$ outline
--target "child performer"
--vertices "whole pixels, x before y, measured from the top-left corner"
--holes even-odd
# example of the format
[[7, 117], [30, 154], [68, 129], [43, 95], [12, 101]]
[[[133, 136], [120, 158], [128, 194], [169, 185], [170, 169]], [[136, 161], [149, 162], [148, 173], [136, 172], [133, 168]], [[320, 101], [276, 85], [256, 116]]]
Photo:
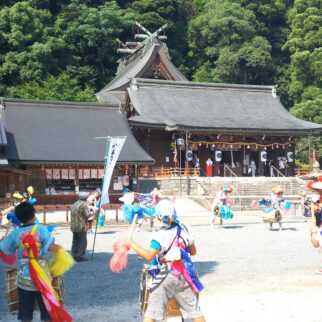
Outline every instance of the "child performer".
[[[316, 195], [312, 196], [312, 200], [313, 208], [315, 219], [315, 225], [312, 225], [310, 229], [311, 235], [311, 241], [312, 245], [316, 248], [320, 248], [321, 251], [322, 249], [322, 176], [320, 176], [317, 180], [317, 181], [312, 180], [307, 183], [307, 187], [316, 193], [318, 193]], [[322, 269], [316, 272], [318, 274], [322, 274]]]
[[54, 243], [54, 239], [50, 234], [47, 228], [41, 225], [35, 225], [36, 218], [34, 206], [28, 202], [22, 202], [15, 207], [15, 213], [22, 226], [12, 231], [5, 240], [0, 242], [0, 251], [7, 255], [14, 254], [18, 249], [18, 270], [16, 283], [18, 291], [19, 306], [18, 311], [18, 320], [27, 321], [32, 321], [33, 317], [34, 302], [36, 298], [39, 305], [41, 320], [48, 321], [67, 322], [72, 321], [72, 318], [64, 309], [61, 302], [57, 299], [51, 285], [51, 278], [48, 263], [48, 256], [49, 252], [58, 252], [62, 248]]
[[213, 210], [214, 216], [214, 217], [211, 223], [212, 228], [213, 227], [215, 223], [217, 215], [220, 219], [220, 225], [222, 225], [223, 221], [222, 215], [221, 212], [221, 206], [227, 206], [227, 204], [228, 194], [232, 192], [233, 190], [232, 186], [224, 185], [222, 189], [223, 190], [218, 191], [215, 196], [212, 202], [211, 207], [212, 212]]
[[196, 248], [191, 233], [186, 226], [181, 223], [178, 219], [172, 201], [168, 199], [163, 199], [157, 204], [156, 211], [157, 217], [164, 226], [154, 233], [149, 249], [143, 248], [130, 238], [128, 238], [127, 242], [139, 256], [149, 262], [153, 261], [154, 266], [151, 266], [150, 274], [153, 276], [151, 284], [149, 282], [150, 293], [147, 310], [144, 317], [144, 322], [152, 322], [163, 319], [166, 313], [166, 309], [170, 299], [175, 298], [180, 308], [181, 313], [184, 319], [191, 319], [195, 322], [206, 322], [199, 307], [198, 294], [203, 288], [195, 272], [190, 256], [196, 254]]

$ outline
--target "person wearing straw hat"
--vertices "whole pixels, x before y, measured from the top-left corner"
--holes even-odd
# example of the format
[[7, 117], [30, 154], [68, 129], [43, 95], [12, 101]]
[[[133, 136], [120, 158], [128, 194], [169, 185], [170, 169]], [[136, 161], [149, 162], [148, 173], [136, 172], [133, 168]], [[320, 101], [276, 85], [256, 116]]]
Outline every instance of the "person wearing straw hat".
[[[275, 222], [278, 222], [279, 226], [279, 230], [282, 231], [282, 217], [281, 210], [282, 206], [285, 201], [283, 195], [283, 190], [280, 186], [276, 186], [272, 189], [272, 193], [269, 197], [269, 204], [272, 210], [275, 211]], [[273, 221], [269, 221], [271, 231], [273, 228]]]
[[[312, 196], [311, 212], [315, 214], [312, 217], [312, 223], [310, 227], [310, 237], [311, 243], [313, 247], [322, 249], [322, 175], [315, 180], [310, 180], [307, 184], [307, 188], [312, 190], [316, 194]], [[322, 269], [321, 269], [314, 273], [322, 275]]]
[[[312, 224], [310, 228], [311, 238], [311, 243], [313, 247], [322, 249], [322, 205], [320, 202], [320, 197], [319, 195], [316, 195], [312, 196], [312, 203], [311, 208], [312, 206], [312, 212], [314, 212], [315, 219], [315, 223], [312, 222]], [[321, 269], [314, 273], [321, 275], [322, 275], [322, 269]]]
[[142, 258], [151, 263], [149, 271], [152, 279], [148, 286], [150, 290], [147, 310], [144, 315], [144, 322], [152, 322], [164, 319], [168, 303], [173, 298], [175, 298], [180, 308], [181, 313], [184, 319], [190, 319], [196, 322], [205, 322], [205, 320], [199, 306], [199, 301], [198, 294], [203, 288], [196, 273], [192, 262], [190, 256], [196, 254], [196, 248], [191, 230], [178, 219], [173, 202], [166, 198], [157, 203], [156, 210], [157, 218], [161, 221], [162, 227], [153, 234], [149, 249], [145, 249], [136, 243], [132, 238], [128, 237], [126, 241], [129, 246]]

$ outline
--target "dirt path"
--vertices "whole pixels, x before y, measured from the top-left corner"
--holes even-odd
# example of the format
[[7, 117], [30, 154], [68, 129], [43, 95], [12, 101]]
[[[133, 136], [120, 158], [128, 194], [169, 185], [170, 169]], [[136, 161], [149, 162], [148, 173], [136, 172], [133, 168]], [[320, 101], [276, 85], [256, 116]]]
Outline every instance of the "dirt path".
[[[194, 259], [205, 288], [200, 297], [201, 306], [208, 322], [321, 322], [322, 276], [313, 273], [322, 266], [322, 255], [309, 244], [308, 224], [300, 218], [284, 218], [283, 231], [268, 231], [268, 225], [262, 223], [258, 214], [236, 214], [234, 219], [220, 227], [211, 228], [209, 224], [211, 219], [209, 212], [202, 211], [190, 204], [178, 203], [178, 211], [183, 221], [191, 225], [194, 231], [198, 253]], [[66, 308], [74, 317], [75, 321], [116, 322], [138, 322], [142, 320], [138, 312], [139, 284], [140, 273], [143, 262], [134, 253], [130, 252], [128, 268], [120, 274], [112, 274], [107, 266], [111, 256], [113, 243], [125, 237], [128, 231], [128, 225], [109, 225], [97, 234], [94, 260], [77, 264], [65, 277], [67, 300]], [[5, 322], [14, 321], [16, 317], [9, 314], [5, 295], [5, 285], [0, 283], [0, 320]], [[57, 241], [68, 249], [71, 244], [71, 234], [66, 226], [55, 230], [54, 234]], [[140, 233], [136, 232], [134, 238], [143, 245], [148, 246], [152, 235], [147, 224]], [[0, 265], [0, 280], [5, 281], [5, 268]], [[88, 250], [92, 247], [93, 236], [89, 236]], [[39, 321], [37, 314], [35, 321]]]

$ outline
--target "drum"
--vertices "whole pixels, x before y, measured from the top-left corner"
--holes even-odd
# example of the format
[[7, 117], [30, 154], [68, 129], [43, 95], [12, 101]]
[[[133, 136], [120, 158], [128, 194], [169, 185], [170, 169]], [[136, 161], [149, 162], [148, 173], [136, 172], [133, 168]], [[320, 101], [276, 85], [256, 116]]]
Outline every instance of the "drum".
[[[148, 265], [144, 265], [142, 269], [141, 275], [140, 288], [140, 313], [143, 317], [147, 309], [148, 302], [150, 291], [147, 287], [149, 281], [151, 277], [148, 271]], [[173, 299], [172, 298], [168, 304], [168, 306], [166, 312], [166, 317], [182, 317], [179, 306], [174, 298]]]
[[268, 223], [272, 223], [281, 221], [282, 217], [281, 218], [281, 214], [279, 210], [273, 211], [275, 210], [273, 210], [265, 212], [262, 216], [263, 222]]
[[[18, 311], [19, 302], [18, 297], [18, 292], [16, 284], [17, 269], [8, 269], [7, 272], [6, 283], [7, 297], [9, 309], [12, 313]], [[52, 279], [52, 285], [54, 289], [59, 296], [60, 300], [63, 304], [65, 301], [65, 297], [63, 281], [62, 276], [59, 276]], [[36, 300], [35, 305], [35, 309], [38, 309], [38, 305]]]
[[10, 228], [10, 222], [8, 222], [8, 223], [4, 225], [2, 223], [0, 226], [0, 239], [2, 239], [6, 238], [9, 232]]

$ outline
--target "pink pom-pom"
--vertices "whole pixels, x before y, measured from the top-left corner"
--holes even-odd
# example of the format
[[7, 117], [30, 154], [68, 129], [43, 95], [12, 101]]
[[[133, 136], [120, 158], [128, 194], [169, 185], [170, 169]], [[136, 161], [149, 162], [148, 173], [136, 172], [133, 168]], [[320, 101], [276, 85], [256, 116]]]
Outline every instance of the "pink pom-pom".
[[125, 268], [126, 268], [127, 264], [128, 257], [128, 253], [130, 249], [130, 245], [129, 245], [123, 241], [119, 241], [119, 242], [114, 243], [113, 248], [114, 253], [111, 259], [110, 264], [110, 268], [112, 272], [119, 272]]
[[258, 201], [257, 200], [253, 200], [250, 204], [251, 209], [252, 208], [256, 208], [258, 205]]
[[15, 254], [9, 255], [5, 254], [4, 252], [0, 251], [0, 260], [2, 261], [9, 266], [15, 267], [17, 264], [17, 252], [13, 253]]

